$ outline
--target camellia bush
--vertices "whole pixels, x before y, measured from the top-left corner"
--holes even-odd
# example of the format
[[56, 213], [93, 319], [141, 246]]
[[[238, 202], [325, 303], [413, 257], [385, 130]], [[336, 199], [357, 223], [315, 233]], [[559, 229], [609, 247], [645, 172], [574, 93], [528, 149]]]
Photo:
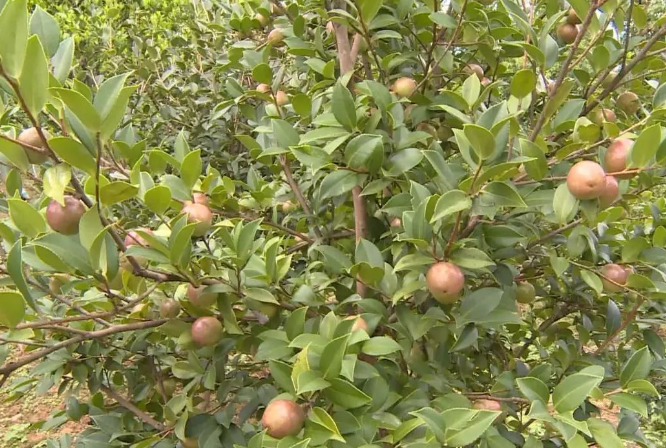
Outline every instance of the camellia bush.
[[[0, 227], [0, 388], [15, 400], [29, 391], [60, 394], [64, 405], [41, 425], [47, 429], [88, 416], [91, 424], [80, 434], [49, 441], [49, 448], [391, 447], [574, 448], [660, 447], [666, 435], [653, 424], [664, 417], [666, 261], [666, 129], [661, 129], [666, 116], [666, 19], [635, 0], [545, 2], [456, 0], [446, 3], [399, 0], [192, 1], [192, 19], [145, 40], [131, 33], [115, 54], [84, 46], [86, 61], [78, 60], [75, 36], [64, 36], [54, 15], [23, 0], [0, 0], [0, 159], [3, 176]], [[135, 20], [136, 6], [117, 15], [106, 8], [109, 20]]]

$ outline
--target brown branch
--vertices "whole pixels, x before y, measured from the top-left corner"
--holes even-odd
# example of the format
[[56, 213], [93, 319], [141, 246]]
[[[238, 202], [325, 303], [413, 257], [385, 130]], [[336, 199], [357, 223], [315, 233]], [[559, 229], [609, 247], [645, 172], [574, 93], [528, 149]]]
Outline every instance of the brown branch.
[[128, 410], [145, 423], [151, 426], [156, 430], [161, 431], [165, 429], [164, 425], [156, 420], [125, 398], [110, 388], [101, 384], [100, 389], [111, 398], [115, 400], [118, 404]]
[[[297, 200], [304, 211], [313, 222], [315, 218], [307, 200], [304, 196], [294, 178], [286, 156], [280, 154], [279, 161], [281, 165], [288, 183], [292, 189]], [[322, 239], [322, 234], [318, 226], [313, 223], [313, 231], [318, 239]]]
[[638, 299], [636, 305], [632, 309], [627, 315], [625, 319], [618, 328], [618, 329], [609, 335], [607, 337], [598, 347], [592, 355], [597, 355], [606, 349], [610, 345], [614, 342], [615, 338], [623, 331], [624, 331], [629, 324], [634, 321], [639, 310], [642, 305], [646, 300], [644, 296]]

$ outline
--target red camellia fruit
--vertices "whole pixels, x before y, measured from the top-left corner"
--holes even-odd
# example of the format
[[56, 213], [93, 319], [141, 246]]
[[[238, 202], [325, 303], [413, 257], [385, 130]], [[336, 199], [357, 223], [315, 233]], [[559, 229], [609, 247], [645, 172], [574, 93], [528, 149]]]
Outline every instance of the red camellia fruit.
[[[33, 127], [23, 130], [18, 137], [18, 141], [25, 144], [40, 149], [36, 150], [31, 148], [23, 147], [26, 155], [31, 164], [39, 164], [43, 163], [48, 159], [48, 155], [42, 141], [37, 128]], [[47, 131], [43, 130], [44, 136], [47, 140], [51, 138], [50, 134]]]
[[599, 198], [600, 205], [602, 209], [609, 206], [618, 198], [619, 194], [619, 185], [615, 177], [611, 176], [606, 176], [605, 185], [604, 189], [602, 193]]
[[430, 267], [426, 276], [427, 287], [436, 300], [444, 304], [451, 304], [458, 300], [460, 293], [464, 287], [465, 283], [464, 275], [457, 265], [447, 262], [438, 262]]
[[[606, 292], [618, 292], [624, 289], [619, 285], [625, 285], [629, 274], [625, 268], [617, 264], [612, 263], [603, 266], [601, 269], [603, 287]], [[609, 281], [608, 279], [612, 280], [613, 282]]]
[[[131, 229], [127, 234], [124, 240], [125, 247], [130, 247], [135, 245], [139, 245], [145, 247], [149, 246], [149, 245], [145, 238], [140, 235], [137, 231]], [[153, 234], [152, 230], [147, 228], [141, 228], [136, 230], [138, 230], [151, 235]]]
[[344, 319], [346, 320], [350, 320], [355, 319], [354, 323], [352, 327], [352, 332], [359, 330], [363, 330], [367, 333], [369, 333], [369, 328], [367, 323], [362, 317], [358, 316], [349, 316]]
[[63, 206], [55, 200], [51, 201], [48, 206], [46, 212], [46, 220], [50, 228], [59, 233], [67, 235], [72, 235], [78, 233], [79, 223], [86, 210], [82, 202], [71, 196], [64, 196], [65, 205]]
[[196, 223], [194, 232], [194, 236], [202, 236], [212, 227], [213, 215], [209, 207], [203, 204], [200, 204], [187, 201], [182, 210], [183, 213], [187, 214], [187, 219], [188, 223]]
[[223, 338], [223, 328], [221, 322], [214, 317], [208, 316], [197, 318], [197, 320], [192, 324], [191, 332], [192, 340], [199, 346], [203, 347], [216, 345]]
[[189, 283], [187, 291], [187, 296], [193, 305], [199, 308], [207, 308], [213, 305], [216, 301], [217, 297], [217, 293], [204, 292], [205, 287], [203, 286], [198, 288]]
[[[627, 164], [628, 156], [633, 144], [633, 141], [625, 138], [614, 139], [607, 149], [604, 158], [604, 163], [607, 173], [616, 173], [624, 171], [627, 169]], [[636, 173], [628, 173], [619, 175], [613, 174], [619, 178], [624, 179], [633, 177]]]
[[161, 303], [159, 308], [160, 312], [160, 316], [163, 318], [172, 319], [178, 316], [181, 308], [179, 303], [173, 299], [166, 299]]
[[575, 41], [579, 31], [575, 24], [568, 23], [564, 23], [558, 27], [556, 32], [558, 37], [566, 44], [571, 44]]
[[193, 202], [197, 204], [201, 204], [207, 206], [209, 206], [209, 200], [208, 196], [204, 193], [200, 192], [196, 192], [194, 193], [193, 194]]
[[265, 409], [262, 419], [262, 424], [267, 431], [268, 435], [275, 438], [282, 438], [297, 435], [303, 427], [306, 416], [302, 408], [295, 402], [288, 400], [279, 399], [271, 402]]
[[606, 175], [602, 167], [598, 163], [591, 161], [582, 161], [575, 164], [570, 170], [567, 176], [567, 185], [569, 190], [573, 196], [581, 200], [596, 199], [602, 195], [606, 186]]

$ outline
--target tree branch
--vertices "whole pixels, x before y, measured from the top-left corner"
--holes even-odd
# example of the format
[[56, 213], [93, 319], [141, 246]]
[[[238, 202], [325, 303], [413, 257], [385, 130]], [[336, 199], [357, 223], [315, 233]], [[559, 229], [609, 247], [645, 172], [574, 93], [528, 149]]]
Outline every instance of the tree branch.
[[125, 398], [110, 388], [101, 384], [100, 389], [111, 398], [115, 400], [118, 404], [133, 413], [138, 418], [155, 429], [161, 431], [165, 429], [164, 425], [163, 425]]

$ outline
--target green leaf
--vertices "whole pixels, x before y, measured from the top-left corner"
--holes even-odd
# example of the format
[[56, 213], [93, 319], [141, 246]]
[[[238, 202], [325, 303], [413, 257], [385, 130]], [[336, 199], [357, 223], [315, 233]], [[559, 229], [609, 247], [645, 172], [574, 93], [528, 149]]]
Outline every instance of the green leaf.
[[599, 276], [594, 273], [587, 270], [581, 270], [581, 277], [599, 296], [603, 289], [603, 285], [601, 280]]
[[475, 248], [465, 248], [463, 249], [458, 249], [453, 252], [451, 256], [451, 262], [452, 262], [460, 267], [468, 269], [477, 269], [481, 270], [496, 265], [485, 252]]
[[443, 415], [432, 408], [427, 407], [409, 413], [422, 421], [435, 436], [436, 438], [442, 445], [446, 443], [446, 424]]
[[138, 192], [138, 187], [125, 182], [117, 181], [105, 185], [100, 188], [100, 196], [101, 202], [105, 205], [110, 205], [127, 200], [136, 196]]
[[530, 94], [531, 94], [536, 85], [536, 77], [532, 69], [523, 69], [514, 74], [511, 81], [511, 94], [517, 98], [521, 98], [525, 97]]
[[149, 209], [153, 212], [160, 215], [167, 211], [170, 206], [172, 198], [171, 192], [168, 187], [162, 185], [158, 185], [151, 188], [144, 193], [144, 202]]
[[622, 407], [633, 411], [638, 413], [645, 418], [648, 418], [648, 412], [647, 403], [641, 397], [634, 395], [626, 393], [618, 393], [609, 396], [610, 400], [614, 403]]
[[28, 39], [26, 54], [24, 61], [24, 66], [19, 80], [20, 90], [27, 108], [33, 116], [37, 116], [41, 111], [46, 103], [49, 84], [49, 80], [48, 63], [43, 49], [38, 37], [35, 34]]
[[9, 0], [0, 13], [0, 29], [2, 33], [2, 38], [0, 38], [0, 59], [2, 67], [7, 74], [14, 79], [18, 79], [21, 72], [26, 51], [28, 35], [28, 21], [27, 0]]
[[496, 144], [493, 134], [488, 130], [481, 126], [473, 124], [465, 124], [463, 129], [465, 137], [469, 140], [470, 145], [479, 159], [484, 160], [490, 157], [494, 153]]
[[104, 229], [100, 219], [98, 211], [96, 207], [91, 207], [83, 215], [79, 224], [79, 238], [82, 246], [89, 251], [90, 251], [97, 237]]
[[655, 143], [661, 141], [661, 125], [656, 124], [643, 129], [638, 138], [633, 145], [630, 154], [630, 167], [642, 168], [650, 163], [659, 149], [659, 145]]
[[286, 147], [298, 145], [300, 138], [297, 132], [292, 125], [284, 120], [277, 119], [273, 119], [272, 122], [273, 132], [276, 139], [278, 143], [281, 147]]
[[303, 93], [299, 93], [291, 98], [291, 103], [294, 111], [303, 117], [308, 117], [311, 115], [312, 107], [312, 102], [309, 96]]
[[349, 90], [339, 81], [334, 88], [331, 101], [332, 111], [336, 120], [349, 131], [352, 131], [356, 125], [356, 113], [354, 100]]
[[325, 262], [324, 266], [329, 270], [336, 273], [342, 272], [352, 267], [352, 262], [348, 255], [337, 248], [332, 246], [320, 245], [321, 246], [316, 246], [311, 250], [315, 250], [321, 253], [325, 258]]
[[52, 88], [48, 90], [61, 99], [70, 111], [80, 120], [82, 124], [92, 132], [98, 132], [101, 128], [101, 118], [89, 100], [79, 92], [73, 90], [58, 88]]
[[30, 34], [36, 34], [41, 42], [44, 46], [48, 56], [51, 57], [55, 55], [58, 50], [60, 42], [60, 29], [58, 23], [55, 18], [39, 6], [36, 6], [30, 19]]
[[468, 323], [481, 321], [494, 311], [500, 303], [503, 293], [502, 289], [496, 288], [480, 288], [463, 298], [458, 319], [460, 326]]
[[377, 173], [382, 165], [384, 158], [384, 149], [381, 135], [360, 134], [348, 142], [345, 151], [345, 161], [350, 168], [357, 170], [366, 170], [371, 173]]
[[445, 410], [442, 415], [446, 423], [446, 446], [459, 447], [466, 446], [474, 442], [483, 435], [501, 413], [497, 411], [458, 409], [454, 408]]
[[510, 207], [527, 208], [526, 204], [516, 189], [510, 184], [505, 182], [495, 181], [487, 185], [484, 189], [483, 196], [485, 200], [491, 201], [494, 206], [503, 206]]
[[432, 217], [430, 221], [432, 223], [464, 210], [469, 210], [472, 206], [472, 201], [466, 193], [460, 190], [450, 190], [443, 194], [438, 200]]
[[34, 299], [31, 294], [23, 273], [22, 248], [22, 243], [20, 238], [12, 247], [7, 256], [6, 263], [6, 267], [10, 277], [21, 294], [27, 303], [32, 309], [41, 314]]
[[68, 76], [72, 66], [75, 48], [75, 43], [73, 37], [69, 37], [61, 42], [56, 53], [52, 58], [53, 72], [54, 77], [62, 84], [64, 83]]
[[284, 326], [287, 337], [291, 342], [299, 335], [303, 334], [304, 332], [305, 319], [307, 314], [308, 307], [306, 306], [297, 309], [292, 312], [286, 320]]
[[262, 83], [270, 85], [272, 82], [273, 74], [271, 69], [269, 65], [265, 63], [262, 63], [255, 66], [252, 70], [252, 75], [255, 81], [259, 83]]
[[23, 320], [25, 313], [25, 302], [22, 295], [14, 292], [2, 291], [0, 294], [0, 323], [8, 328], [13, 329]]
[[187, 266], [190, 262], [190, 257], [192, 249], [191, 239], [195, 229], [196, 223], [193, 223], [182, 226], [178, 231], [172, 231], [172, 234], [169, 240], [170, 256], [171, 263], [175, 266], [180, 267]]
[[360, 11], [364, 24], [368, 25], [377, 14], [383, 4], [383, 0], [359, 0], [358, 3], [360, 6]]
[[322, 201], [326, 199], [344, 194], [348, 192], [358, 184], [357, 174], [349, 170], [339, 169], [328, 174], [321, 183], [320, 190], [320, 198]]
[[345, 439], [342, 436], [334, 419], [322, 408], [318, 407], [314, 407], [310, 413], [308, 417], [310, 421], [321, 426], [322, 426], [332, 433], [331, 439], [336, 440], [343, 443], [346, 443]]
[[535, 160], [524, 163], [525, 169], [528, 175], [534, 180], [539, 181], [544, 178], [548, 171], [548, 167], [546, 157], [544, 151], [536, 144], [526, 139], [520, 139], [521, 152], [524, 157], [534, 158]]
[[634, 380], [625, 386], [625, 389], [631, 392], [636, 392], [658, 397], [659, 393], [653, 384], [646, 380]]
[[299, 395], [308, 394], [317, 391], [323, 390], [331, 386], [331, 384], [323, 378], [320, 372], [312, 370], [305, 370], [298, 374], [298, 376], [295, 381], [296, 385], [296, 394]]
[[539, 400], [545, 403], [548, 403], [550, 395], [547, 385], [537, 378], [531, 377], [516, 378], [516, 382], [522, 394], [531, 401]]
[[589, 395], [593, 389], [599, 386], [604, 376], [604, 371], [603, 367], [597, 366], [591, 366], [567, 377], [558, 384], [554, 389], [552, 399], [555, 409], [560, 413], [564, 413], [573, 411], [581, 405]]
[[597, 443], [602, 448], [625, 448], [625, 444], [616, 433], [615, 428], [608, 422], [596, 418], [592, 418], [587, 420], [589, 428]]
[[269, 367], [271, 375], [277, 385], [288, 392], [293, 394], [295, 392], [292, 380], [291, 379], [291, 374], [292, 370], [291, 366], [283, 362], [273, 359], [269, 360]]
[[184, 130], [181, 130], [178, 134], [175, 141], [174, 146], [174, 157], [178, 163], [182, 163], [184, 158], [190, 151], [190, 149]]
[[330, 380], [331, 386], [323, 391], [324, 396], [334, 404], [346, 409], [352, 409], [360, 407], [371, 402], [373, 400], [366, 394], [347, 381], [338, 378]]
[[245, 295], [252, 299], [260, 302], [274, 304], [279, 305], [279, 302], [271, 292], [265, 289], [259, 288], [247, 288], [245, 291]]
[[45, 232], [46, 228], [46, 223], [42, 215], [27, 202], [20, 199], [11, 198], [7, 200], [9, 210], [9, 214], [12, 220], [21, 233], [25, 234], [28, 238], [34, 238], [41, 233]]
[[469, 106], [472, 107], [479, 97], [481, 86], [480, 82], [476, 74], [471, 74], [464, 82], [462, 88], [462, 93], [463, 97]]
[[572, 195], [567, 186], [566, 183], [562, 183], [558, 187], [555, 192], [553, 199], [553, 208], [560, 224], [564, 224], [570, 221], [575, 215], [578, 205], [578, 200]]
[[82, 143], [67, 137], [56, 137], [49, 140], [49, 145], [58, 157], [72, 166], [79, 169], [92, 176], [94, 176], [96, 172], [96, 162], [91, 154]]
[[112, 136], [123, 119], [131, 96], [136, 90], [138, 86], [131, 86], [129, 87], [124, 87], [120, 92], [111, 109], [108, 113], [102, 124], [101, 134], [101, 138], [106, 141], [110, 137]]
[[190, 152], [183, 158], [180, 171], [181, 173], [181, 177], [186, 186], [192, 188], [197, 182], [202, 171], [201, 149]]
[[28, 170], [30, 166], [30, 163], [24, 148], [17, 144], [13, 142], [0, 138], [0, 154], [4, 155], [11, 163], [22, 171]]
[[383, 356], [402, 350], [402, 347], [394, 339], [383, 336], [378, 337], [373, 337], [363, 343], [362, 352], [372, 356]]
[[110, 78], [103, 82], [96, 93], [93, 104], [94, 107], [103, 122], [107, 118], [118, 98], [130, 73], [125, 73]]
[[342, 368], [342, 364], [350, 335], [348, 334], [332, 340], [323, 349], [320, 361], [320, 369], [323, 373], [323, 377], [328, 380], [336, 378], [339, 376]]
[[71, 179], [71, 169], [65, 164], [58, 164], [47, 169], [43, 177], [43, 188], [46, 195], [55, 200], [63, 206], [65, 205], [64, 200], [64, 192]]
[[478, 339], [479, 335], [477, 327], [473, 324], [468, 324], [463, 330], [453, 346], [451, 347], [450, 351], [453, 352], [462, 351], [470, 347], [475, 344]]
[[620, 375], [620, 383], [624, 388], [633, 381], [645, 379], [648, 375], [650, 371], [652, 363], [652, 356], [649, 351], [649, 348], [646, 346], [635, 352], [629, 359], [622, 369]]

